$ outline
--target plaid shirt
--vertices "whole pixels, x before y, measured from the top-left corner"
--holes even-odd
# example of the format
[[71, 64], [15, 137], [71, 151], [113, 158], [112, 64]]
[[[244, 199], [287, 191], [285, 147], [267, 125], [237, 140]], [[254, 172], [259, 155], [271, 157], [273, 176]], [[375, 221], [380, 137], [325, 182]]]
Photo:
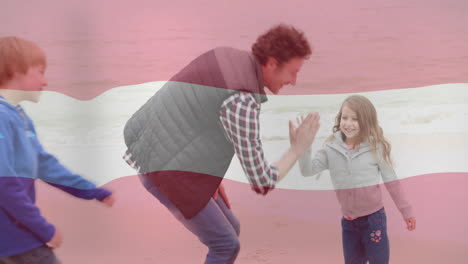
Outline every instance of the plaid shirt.
[[274, 188], [278, 180], [279, 172], [277, 167], [271, 165], [265, 160], [260, 136], [259, 122], [260, 106], [255, 100], [252, 94], [245, 92], [234, 94], [224, 101], [221, 107], [220, 114], [220, 118], [228, 137], [233, 145], [238, 158], [243, 169], [247, 176], [249, 181], [256, 192], [264, 195]]
[[[265, 160], [259, 131], [259, 122], [260, 106], [255, 100], [251, 93], [241, 92], [231, 96], [224, 101], [220, 109], [220, 118], [228, 138], [234, 146], [235, 152], [245, 173], [246, 173], [253, 190], [260, 194], [264, 195], [274, 188], [279, 176], [279, 171], [277, 167], [271, 165]], [[140, 169], [132, 159], [132, 155], [127, 151], [123, 157], [123, 159], [140, 174]]]

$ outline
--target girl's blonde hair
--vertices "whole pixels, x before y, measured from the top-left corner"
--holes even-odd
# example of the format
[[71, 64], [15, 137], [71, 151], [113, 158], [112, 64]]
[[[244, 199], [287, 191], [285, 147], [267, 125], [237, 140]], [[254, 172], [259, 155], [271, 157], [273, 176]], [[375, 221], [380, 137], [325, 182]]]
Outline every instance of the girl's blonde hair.
[[[352, 95], [345, 99], [335, 120], [335, 124], [333, 128], [333, 133], [340, 131], [340, 125], [342, 114], [342, 110], [345, 105], [356, 113], [360, 130], [358, 138], [359, 143], [366, 141], [369, 143], [374, 156], [378, 157], [377, 153], [377, 149], [379, 145], [382, 147], [382, 153], [384, 161], [389, 165], [393, 167], [393, 162], [391, 158], [391, 146], [387, 139], [384, 137], [382, 128], [378, 124], [377, 112], [373, 104], [366, 97], [359, 95]], [[333, 138], [333, 135], [326, 140], [330, 142]]]
[[25, 75], [30, 67], [38, 66], [42, 66], [46, 67], [46, 56], [42, 49], [36, 43], [14, 36], [7, 37], [0, 37], [0, 86], [11, 80], [15, 74], [19, 73]]

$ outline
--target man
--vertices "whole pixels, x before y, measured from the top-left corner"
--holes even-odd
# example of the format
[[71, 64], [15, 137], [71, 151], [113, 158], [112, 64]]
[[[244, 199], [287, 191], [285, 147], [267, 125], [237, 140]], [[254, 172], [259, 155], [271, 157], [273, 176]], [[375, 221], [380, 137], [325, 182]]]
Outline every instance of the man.
[[221, 182], [235, 153], [249, 181], [256, 192], [264, 195], [274, 188], [277, 182], [283, 178], [302, 154], [306, 151], [313, 141], [319, 126], [319, 118], [317, 114], [309, 114], [304, 122], [297, 129], [295, 142], [276, 163], [270, 164], [265, 160], [259, 133], [259, 122], [260, 104], [266, 101], [264, 86], [276, 95], [284, 85], [295, 85], [298, 72], [311, 53], [311, 49], [303, 33], [291, 26], [277, 25], [259, 37], [252, 47], [252, 53], [226, 47], [216, 48], [199, 56], [167, 82], [156, 94], [135, 113], [127, 123], [124, 130], [125, 141], [128, 149], [124, 157], [128, 163], [138, 170], [140, 178], [146, 189], [168, 208], [175, 217], [189, 230], [199, 238], [209, 249], [205, 263], [233, 263], [239, 251], [239, 222], [232, 212]]

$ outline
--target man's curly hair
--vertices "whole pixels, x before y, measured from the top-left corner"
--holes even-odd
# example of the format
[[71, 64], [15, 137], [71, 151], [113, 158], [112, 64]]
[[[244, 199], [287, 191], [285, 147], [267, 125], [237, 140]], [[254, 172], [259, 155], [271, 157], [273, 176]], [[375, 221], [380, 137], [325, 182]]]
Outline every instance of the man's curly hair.
[[303, 33], [292, 26], [290, 26], [283, 24], [279, 24], [258, 37], [256, 41], [252, 46], [252, 52], [263, 66], [266, 64], [268, 57], [274, 57], [279, 63], [281, 65], [286, 62], [295, 57], [303, 58], [307, 59], [312, 53], [311, 47]]

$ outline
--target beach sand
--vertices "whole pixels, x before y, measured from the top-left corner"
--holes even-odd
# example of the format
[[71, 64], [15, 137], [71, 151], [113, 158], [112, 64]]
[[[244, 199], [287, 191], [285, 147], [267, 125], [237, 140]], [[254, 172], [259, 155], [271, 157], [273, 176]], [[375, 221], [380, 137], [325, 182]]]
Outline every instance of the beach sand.
[[[65, 238], [62, 247], [55, 251], [64, 263], [202, 263], [208, 249], [171, 216], [168, 211], [143, 189], [136, 176], [128, 176], [110, 182], [104, 186], [115, 191], [118, 200], [113, 208], [107, 208], [95, 201], [83, 201], [69, 196], [42, 183], [38, 184], [38, 203], [44, 215], [61, 230]], [[246, 183], [225, 179], [225, 185], [234, 211], [241, 223], [241, 249], [236, 263], [342, 263], [340, 212], [333, 190], [289, 190], [278, 188], [266, 196], [256, 195]], [[417, 229], [412, 232], [406, 231], [404, 222], [388, 194], [384, 190], [384, 203], [386, 208], [391, 248], [391, 263], [465, 263], [468, 258], [468, 230], [466, 222], [468, 211], [465, 204], [468, 198], [465, 186], [468, 186], [468, 174], [455, 172], [420, 175], [402, 180], [406, 193], [414, 208], [417, 220]], [[431, 135], [403, 135], [391, 137], [395, 152], [400, 154], [398, 160], [399, 170], [419, 170], [422, 165], [429, 171], [438, 169], [448, 171], [444, 166], [453, 166], [455, 171], [463, 168], [461, 162], [467, 159], [465, 134], [435, 134]], [[300, 184], [313, 184], [314, 178], [300, 179]], [[281, 155], [269, 152], [268, 156]], [[114, 170], [118, 170], [120, 165], [116, 164]], [[282, 146], [288, 142], [277, 142]], [[278, 148], [271, 144], [268, 148]], [[290, 177], [299, 177], [293, 173]]]
[[[61, 230], [65, 238], [62, 247], [55, 251], [63, 263], [202, 263], [207, 249], [142, 188], [137, 178], [133, 176], [116, 180], [105, 187], [115, 190], [119, 200], [111, 210], [98, 203], [78, 200], [70, 197], [43, 184], [39, 185], [40, 195], [39, 204], [47, 218]], [[226, 181], [226, 187], [235, 213], [241, 221], [241, 250], [236, 263], [342, 263], [340, 217], [333, 193], [326, 191], [299, 191], [277, 190], [268, 197], [261, 197], [250, 191], [245, 184]], [[450, 215], [440, 211], [444, 208], [443, 204], [435, 205], [426, 211], [421, 205], [431, 201], [431, 196], [413, 202], [418, 212], [418, 226], [416, 231], [409, 232], [404, 229], [404, 224], [394, 206], [387, 201], [388, 227], [391, 245], [391, 263], [465, 263], [468, 258], [466, 231], [458, 231], [466, 228], [466, 212], [455, 211]], [[439, 176], [435, 175], [426, 177], [422, 186], [426, 187], [447, 183]], [[460, 186], [453, 191], [461, 191], [461, 184], [466, 184], [465, 176], [451, 175], [453, 187]], [[406, 181], [411, 189], [421, 187], [421, 181]], [[453, 203], [459, 196], [447, 194], [444, 201]], [[452, 234], [454, 239], [448, 241], [443, 234]], [[467, 196], [465, 193], [462, 198], [466, 201]]]

